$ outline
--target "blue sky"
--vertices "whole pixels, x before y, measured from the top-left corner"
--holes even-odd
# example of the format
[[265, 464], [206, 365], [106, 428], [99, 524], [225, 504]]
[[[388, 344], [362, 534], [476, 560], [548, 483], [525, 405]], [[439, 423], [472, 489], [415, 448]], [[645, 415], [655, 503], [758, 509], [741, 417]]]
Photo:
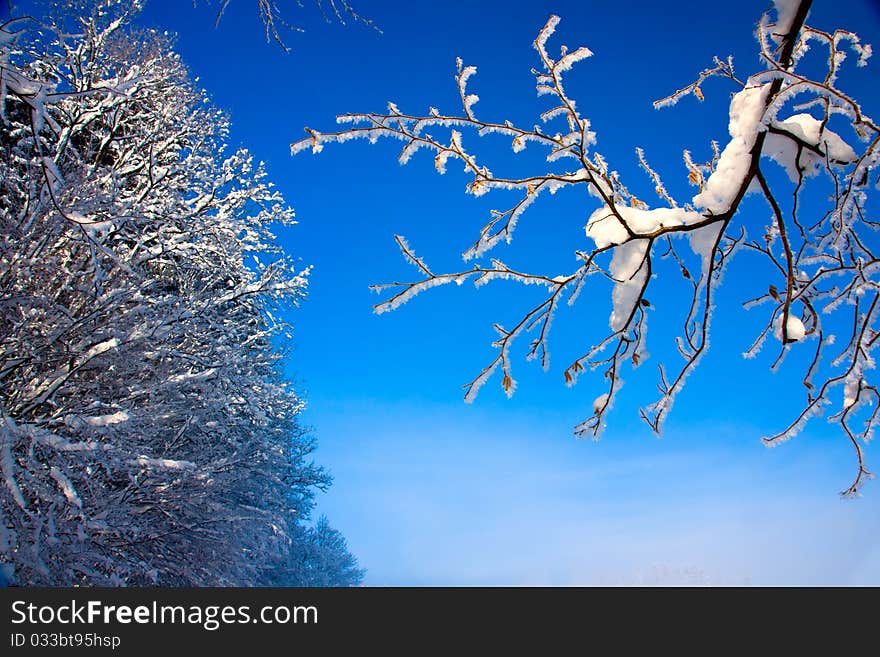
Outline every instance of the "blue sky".
[[[747, 362], [741, 358], [762, 318], [738, 307], [765, 279], [745, 255], [729, 270], [718, 300], [711, 350], [680, 396], [660, 441], [638, 419], [637, 408], [653, 400], [656, 365], [679, 321], [662, 310], [677, 303], [673, 288], [657, 288], [650, 328], [651, 364], [624, 375], [626, 382], [600, 442], [576, 441], [570, 429], [591, 414], [592, 400], [602, 391], [599, 377], [584, 376], [573, 389], [563, 386], [561, 371], [608, 324], [608, 290], [598, 286], [573, 309], [563, 309], [555, 322], [550, 373], [520, 358], [513, 365], [520, 387], [509, 401], [493, 379], [470, 406], [462, 402], [462, 389], [494, 355], [492, 322], [515, 322], [540, 292], [510, 285], [432, 290], [392, 313], [376, 317], [367, 285], [412, 277], [413, 271], [400, 257], [391, 235], [401, 232], [435, 270], [454, 270], [492, 208], [504, 205], [503, 196], [477, 199], [462, 194], [467, 179], [454, 167], [440, 178], [425, 153], [402, 168], [396, 162], [398, 143], [330, 145], [318, 156], [288, 154], [304, 126], [331, 131], [338, 113], [382, 110], [391, 99], [404, 111], [455, 110], [457, 99], [453, 78], [456, 55], [480, 69], [471, 83], [477, 114], [532, 125], [547, 106], [536, 98], [530, 68], [538, 63], [531, 42], [551, 12], [563, 18], [552, 45], [588, 46], [595, 54], [567, 75], [567, 88], [598, 135], [598, 148], [636, 189], [649, 189], [632, 151], [639, 144], [679, 199], [690, 198], [679, 156], [684, 147], [705, 158], [710, 139], [726, 140], [728, 87], [722, 80], [705, 85], [706, 103], [686, 99], [673, 108], [653, 111], [651, 102], [686, 84], [717, 55], [732, 54], [743, 78], [757, 66], [753, 27], [768, 2], [691, 3], [489, 2], [412, 3], [362, 2], [355, 6], [382, 27], [382, 34], [360, 25], [325, 24], [312, 6], [286, 14], [306, 32], [284, 34], [290, 54], [264, 41], [255, 0], [234, 0], [216, 30], [208, 5], [150, 0], [140, 23], [179, 33], [178, 50], [215, 102], [232, 116], [232, 140], [266, 161], [271, 177], [297, 211], [299, 224], [280, 235], [285, 247], [314, 268], [309, 300], [290, 316], [296, 333], [288, 369], [309, 400], [304, 420], [314, 428], [320, 445], [316, 458], [333, 472], [336, 483], [317, 505], [345, 535], [374, 585], [723, 583], [727, 584], [880, 584], [880, 494], [874, 481], [855, 502], [836, 497], [854, 476], [851, 449], [834, 428], [819, 420], [793, 441], [770, 451], [758, 439], [785, 424], [798, 403], [796, 358], [774, 375], [767, 370], [772, 354]], [[574, 249], [587, 247], [582, 228], [595, 204], [579, 194], [562, 192], [537, 202], [523, 217], [515, 242], [497, 253], [509, 265], [524, 263], [554, 275], [572, 269]], [[868, 42], [880, 43], [880, 11], [867, 2], [830, 3], [817, 0], [810, 23], [820, 28], [853, 28]], [[869, 116], [880, 113], [875, 62], [866, 69], [850, 69], [839, 83], [862, 100]], [[508, 147], [465, 134], [465, 141], [497, 167], [512, 166]], [[880, 457], [869, 447], [869, 465], [880, 471]]]

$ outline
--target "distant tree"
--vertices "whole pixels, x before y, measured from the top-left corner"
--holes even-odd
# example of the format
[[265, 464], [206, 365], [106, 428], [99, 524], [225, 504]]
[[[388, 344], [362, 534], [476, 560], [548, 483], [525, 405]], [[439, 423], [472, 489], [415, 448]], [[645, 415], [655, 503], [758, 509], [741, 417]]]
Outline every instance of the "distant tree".
[[[612, 165], [595, 149], [596, 135], [562, 84], [564, 73], [592, 53], [585, 47], [552, 55], [546, 46], [560, 19], [552, 16], [534, 42], [541, 68], [534, 71], [538, 93], [552, 100], [541, 121], [555, 128], [519, 127], [508, 121], [482, 119], [473, 112], [478, 97], [466, 88], [477, 68], [458, 62], [456, 78], [462, 113], [444, 114], [433, 108], [426, 115], [405, 113], [389, 102], [387, 112], [341, 115], [338, 122], [354, 125], [341, 131], [324, 133], [307, 128], [309, 137], [292, 145], [293, 153], [355, 138], [395, 138], [405, 143], [399, 161], [405, 164], [418, 149], [432, 151], [437, 172], [444, 173], [449, 159], [458, 159], [473, 178], [466, 190], [477, 197], [493, 189], [515, 190], [518, 200], [506, 210], [495, 211], [463, 258], [479, 263], [462, 271], [435, 273], [400, 236], [394, 236], [404, 256], [419, 272], [415, 281], [376, 286], [393, 294], [374, 308], [379, 313], [392, 310], [429, 287], [472, 279], [477, 286], [499, 278], [547, 287], [547, 297], [510, 326], [496, 325], [498, 354], [465, 389], [468, 402], [498, 368], [507, 395], [514, 391], [510, 346], [526, 332], [534, 333], [526, 355], [549, 367], [548, 336], [553, 315], [564, 299], [573, 305], [587, 280], [596, 277], [612, 280], [610, 332], [564, 369], [565, 382], [572, 385], [583, 371], [601, 369], [608, 389], [593, 402], [593, 416], [575, 427], [575, 434], [598, 437], [622, 382], [621, 373], [628, 363], [637, 368], [646, 358], [646, 320], [654, 307], [647, 297], [656, 273], [679, 272], [690, 300], [676, 344], [682, 360], [671, 371], [659, 366], [659, 399], [642, 409], [641, 416], [658, 433], [686, 379], [707, 348], [712, 310], [722, 274], [735, 251], [746, 251], [763, 257], [775, 273], [745, 306], [766, 305], [766, 323], [745, 355], [754, 356], [770, 336], [780, 343], [774, 369], [791, 350], [810, 351], [803, 370], [804, 405], [781, 431], [762, 439], [773, 446], [796, 435], [810, 418], [828, 413], [851, 443], [857, 459], [856, 477], [843, 493], [852, 496], [870, 475], [862, 451], [876, 425], [880, 396], [873, 378], [875, 348], [880, 334], [876, 221], [867, 202], [877, 191], [880, 130], [850, 95], [836, 85], [848, 52], [863, 67], [872, 51], [847, 30], [825, 31], [805, 25], [811, 0], [774, 0], [775, 14], [762, 16], [757, 31], [761, 69], [744, 79], [737, 76], [731, 59], [717, 59], [692, 83], [654, 104], [659, 109], [690, 95], [703, 100], [703, 86], [709, 78], [724, 77], [735, 89], [729, 107], [729, 139], [722, 149], [714, 141], [711, 160], [702, 164], [683, 151], [688, 180], [698, 191], [688, 202], [674, 199], [639, 148], [635, 152], [660, 202], [655, 209], [628, 189]], [[510, 242], [519, 219], [539, 196], [566, 186], [583, 188], [590, 197], [584, 244], [571, 245], [580, 265], [566, 274], [532, 273], [526, 268], [480, 258], [504, 242]], [[531, 145], [547, 150], [548, 169], [525, 177], [498, 176], [463, 146], [462, 130], [508, 136], [516, 153]], [[764, 197], [770, 221], [756, 228], [736, 212], [749, 192]], [[809, 48], [826, 53], [824, 66], [805, 56]], [[819, 191], [804, 202], [807, 186]]]
[[309, 460], [315, 440], [296, 423], [303, 404], [280, 373], [281, 354], [272, 343], [290, 328], [278, 319], [281, 311], [303, 298], [309, 269], [298, 270], [274, 242], [272, 227], [293, 224], [293, 212], [246, 150], [227, 151], [228, 119], [195, 87], [168, 37], [153, 31], [125, 31], [140, 1], [82, 0], [45, 19], [39, 32], [22, 20], [5, 24], [0, 32], [0, 410], [0, 562], [4, 579], [22, 584], [181, 585], [249, 585], [278, 583], [290, 570], [291, 547], [307, 526], [315, 492], [330, 485], [329, 475]]
[[345, 587], [358, 586], [362, 584], [365, 571], [359, 568], [356, 558], [350, 553], [345, 539], [341, 533], [330, 526], [326, 516], [321, 516], [313, 527], [303, 528], [301, 537], [293, 541], [291, 555], [291, 569], [285, 584], [293, 586], [318, 587]]

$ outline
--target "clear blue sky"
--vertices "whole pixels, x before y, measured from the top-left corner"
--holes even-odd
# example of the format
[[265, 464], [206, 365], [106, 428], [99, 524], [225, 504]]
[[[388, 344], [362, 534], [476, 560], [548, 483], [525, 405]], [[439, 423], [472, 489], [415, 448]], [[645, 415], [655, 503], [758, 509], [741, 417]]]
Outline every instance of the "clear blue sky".
[[[286, 248], [314, 268], [309, 300], [291, 316], [296, 338], [288, 369], [309, 399], [305, 421], [314, 427], [320, 444], [316, 457], [337, 479], [318, 506], [347, 537], [373, 585], [665, 583], [880, 584], [880, 486], [870, 481], [858, 501], [837, 498], [855, 472], [847, 442], [822, 420], [782, 447], [767, 451], [758, 439], [782, 427], [800, 400], [795, 366], [769, 374], [769, 354], [750, 362], [741, 358], [762, 318], [738, 307], [763, 281], [745, 255], [729, 270], [718, 302], [711, 351], [688, 382], [659, 441], [638, 419], [637, 408], [653, 400], [656, 366], [680, 320], [663, 314], [664, 292], [652, 298], [650, 365], [628, 374], [601, 442], [576, 441], [570, 429], [589, 414], [602, 381], [585, 375], [573, 389], [563, 386], [561, 371], [608, 320], [608, 289], [600, 288], [556, 319], [550, 373], [520, 359], [514, 362], [519, 391], [508, 401], [493, 379], [472, 406], [463, 404], [461, 388], [494, 356], [492, 322], [515, 322], [538, 292], [507, 285], [431, 290], [390, 315], [374, 316], [368, 284], [410, 278], [414, 272], [400, 257], [391, 235], [401, 232], [435, 270], [452, 270], [501, 196], [476, 199], [462, 194], [466, 178], [454, 167], [441, 179], [424, 152], [403, 168], [395, 162], [399, 143], [329, 145], [321, 155], [289, 156], [289, 144], [303, 135], [303, 126], [332, 131], [336, 113], [381, 110], [393, 99], [403, 111], [456, 110], [455, 56], [479, 68], [471, 89], [480, 95], [477, 114], [532, 125], [547, 106], [536, 98], [530, 68], [538, 64], [530, 42], [552, 12], [563, 19], [552, 45], [587, 46], [596, 54], [567, 75], [567, 88], [598, 134], [598, 148], [636, 189], [649, 189], [632, 151], [639, 144], [679, 198], [690, 198], [679, 156], [685, 147], [704, 158], [710, 138], [726, 141], [728, 85], [708, 82], [704, 104], [688, 99], [673, 108], [655, 112], [650, 103], [692, 80], [714, 55], [733, 55], [743, 78], [757, 65], [753, 26], [769, 2], [508, 2], [477, 0], [435, 3], [360, 2], [355, 6], [382, 27], [382, 35], [360, 25], [325, 24], [309, 2], [302, 11], [291, 1], [287, 17], [307, 31], [284, 34], [292, 53], [264, 42], [255, 0], [233, 0], [217, 30], [208, 5], [150, 0], [141, 23], [179, 33], [178, 50], [214, 100], [233, 120], [232, 140], [266, 161], [270, 175], [297, 211], [300, 224], [280, 235]], [[523, 218], [514, 244], [495, 253], [510, 265], [524, 263], [553, 275], [570, 270], [575, 248], [587, 248], [582, 227], [596, 205], [578, 194], [559, 194], [536, 203]], [[823, 28], [847, 27], [880, 46], [880, 11], [866, 1], [817, 2], [810, 23]], [[880, 60], [865, 69], [851, 68], [840, 84], [862, 98], [869, 116], [880, 116], [880, 96], [873, 90]], [[510, 162], [509, 149], [487, 141], [484, 159]], [[869, 466], [880, 472], [880, 453], [868, 448]]]

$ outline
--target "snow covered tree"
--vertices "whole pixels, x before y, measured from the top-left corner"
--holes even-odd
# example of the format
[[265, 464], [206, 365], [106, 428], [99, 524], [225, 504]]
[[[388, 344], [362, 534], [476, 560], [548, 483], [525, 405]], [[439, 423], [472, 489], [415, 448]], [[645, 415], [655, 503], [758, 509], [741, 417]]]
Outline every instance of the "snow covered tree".
[[291, 571], [288, 580], [292, 585], [312, 587], [348, 587], [361, 585], [366, 571], [359, 568], [357, 560], [349, 551], [344, 537], [339, 531], [331, 527], [326, 517], [321, 515], [314, 527], [303, 528], [301, 536], [292, 542]]
[[293, 224], [293, 212], [246, 150], [227, 152], [228, 121], [194, 85], [166, 35], [125, 29], [141, 2], [113, 0], [83, 1], [63, 6], [34, 30], [30, 19], [7, 22], [0, 32], [0, 343], [0, 564], [7, 580], [30, 585], [259, 585], [283, 583], [290, 571], [291, 547], [308, 520], [315, 492], [330, 485], [329, 475], [309, 460], [315, 440], [296, 423], [303, 404], [280, 373], [280, 354], [273, 341], [288, 331], [278, 312], [303, 298], [308, 275], [274, 244], [273, 227]]
[[[472, 178], [465, 191], [477, 197], [496, 189], [514, 190], [517, 201], [503, 210], [495, 210], [463, 257], [478, 264], [459, 271], [436, 273], [400, 235], [394, 238], [407, 261], [419, 271], [416, 280], [375, 286], [391, 295], [374, 308], [379, 313], [391, 310], [431, 287], [470, 280], [479, 286], [499, 278], [547, 288], [547, 295], [508, 326], [497, 325], [496, 357], [465, 387], [468, 402], [498, 369], [505, 392], [514, 392], [511, 345], [527, 332], [533, 333], [526, 355], [549, 367], [548, 337], [553, 316], [561, 303], [575, 304], [587, 282], [598, 278], [612, 281], [610, 331], [576, 358], [564, 371], [564, 382], [572, 385], [585, 370], [601, 370], [608, 388], [592, 403], [593, 415], [575, 427], [576, 435], [599, 437], [628, 364], [635, 368], [645, 361], [648, 313], [662, 313], [647, 299], [658, 273], [679, 272], [690, 300], [676, 344], [681, 361], [671, 368], [659, 367], [659, 398], [641, 410], [642, 418], [658, 433], [686, 379], [707, 349], [712, 311], [721, 277], [735, 252], [751, 252], [766, 260], [773, 273], [745, 307], [764, 306], [766, 323], [745, 355], [754, 356], [768, 339], [779, 341], [774, 370], [792, 350], [803, 355], [803, 406], [778, 432], [762, 439], [771, 447], [796, 435], [810, 418], [823, 415], [836, 422], [856, 453], [856, 476], [843, 494], [854, 495], [869, 476], [862, 447], [870, 439], [880, 406], [872, 353], [880, 336], [877, 244], [868, 201], [877, 192], [880, 128], [836, 81], [849, 53], [863, 67], [872, 53], [856, 34], [840, 29], [831, 32], [806, 25], [811, 0], [774, 0], [774, 10], [762, 16], [756, 31], [761, 67], [744, 79], [735, 72], [732, 59], [717, 59], [690, 84], [653, 104], [661, 109], [690, 94], [702, 101], [707, 79], [724, 78], [734, 90], [729, 104], [729, 134], [723, 147], [714, 142], [711, 160], [701, 163], [684, 149], [685, 173], [697, 192], [690, 200], [674, 199], [640, 148], [635, 154], [659, 200], [654, 207], [636, 195], [596, 147], [596, 135], [562, 82], [567, 70], [593, 53], [586, 48], [552, 50], [549, 45], [560, 18], [552, 16], [533, 42], [541, 65], [534, 72], [537, 92], [551, 101], [539, 124], [529, 128], [477, 116], [474, 107], [479, 98], [467, 86], [477, 69], [458, 60], [456, 79], [461, 112], [406, 113], [390, 102], [386, 112], [339, 115], [338, 122], [352, 125], [334, 133], [305, 128], [310, 136], [291, 145], [293, 153], [359, 138], [394, 138], [405, 144], [398, 160], [404, 164], [421, 148], [433, 153], [436, 170], [443, 175], [449, 162], [457, 159]], [[572, 245], [578, 266], [564, 274], [537, 272], [484, 256], [512, 238], [519, 219], [539, 197], [571, 185], [586, 192], [585, 242]], [[545, 150], [547, 167], [527, 176], [496, 175], [464, 145], [463, 131], [507, 136], [515, 153], [527, 148]], [[767, 221], [759, 225], [739, 211], [746, 194], [763, 196]]]

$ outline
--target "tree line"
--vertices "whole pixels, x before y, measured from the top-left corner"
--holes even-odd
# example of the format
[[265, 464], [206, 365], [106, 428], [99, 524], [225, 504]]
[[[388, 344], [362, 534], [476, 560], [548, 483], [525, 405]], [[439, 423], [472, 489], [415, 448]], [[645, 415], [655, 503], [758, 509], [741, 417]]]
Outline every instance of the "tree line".
[[364, 577], [341, 535], [323, 518], [311, 523], [315, 494], [331, 485], [330, 475], [310, 459], [316, 440], [297, 420], [304, 403], [281, 372], [280, 340], [291, 336], [281, 314], [304, 298], [309, 274], [278, 248], [273, 231], [293, 223], [295, 214], [248, 151], [228, 148], [229, 121], [196, 86], [168, 35], [131, 26], [140, 1], [81, 0], [50, 6], [46, 15], [11, 19], [0, 28], [0, 468], [0, 571], [6, 583], [32, 585], [355, 585]]

